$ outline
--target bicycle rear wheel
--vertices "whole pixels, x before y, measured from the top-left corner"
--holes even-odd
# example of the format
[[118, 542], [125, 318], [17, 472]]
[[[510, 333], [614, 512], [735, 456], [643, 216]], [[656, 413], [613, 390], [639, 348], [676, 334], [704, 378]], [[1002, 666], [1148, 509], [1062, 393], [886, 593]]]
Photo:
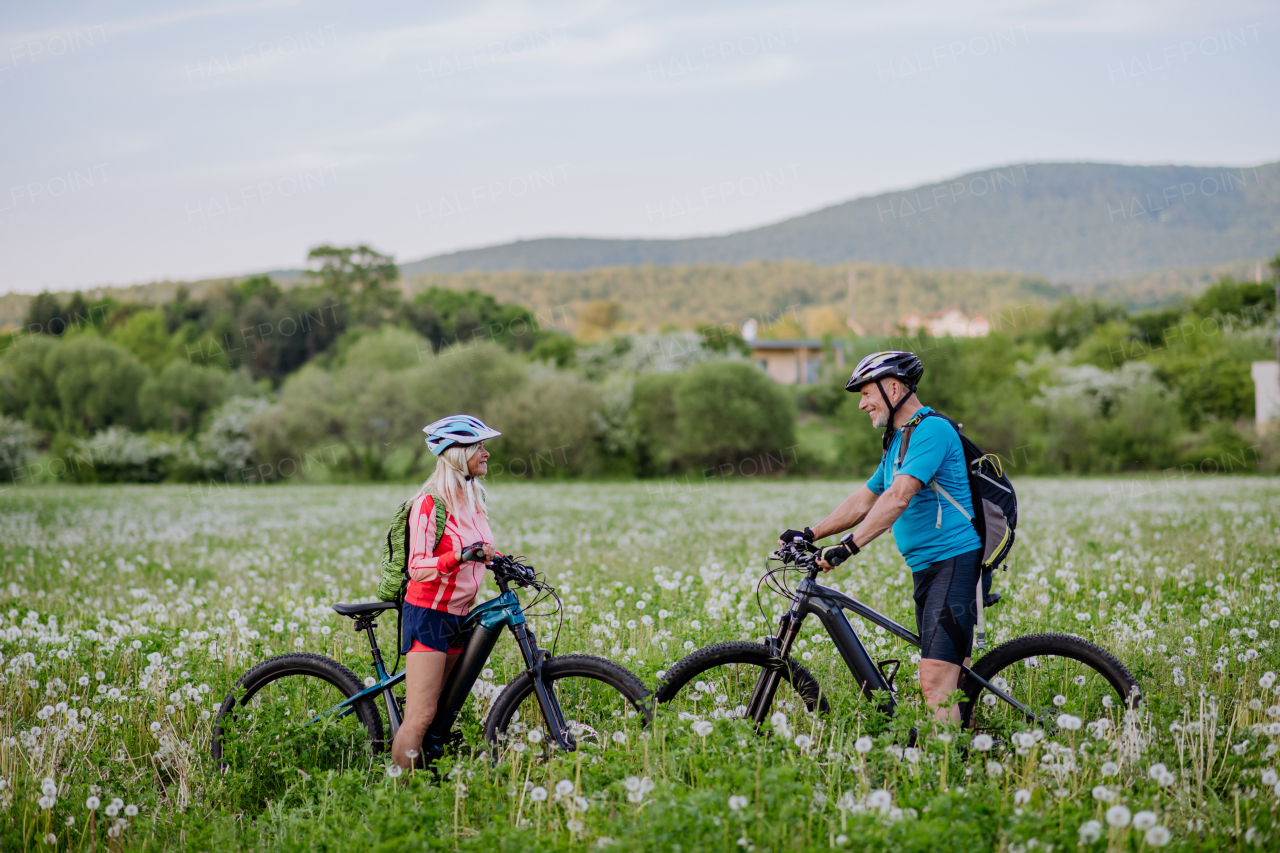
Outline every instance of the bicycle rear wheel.
[[984, 656], [973, 667], [974, 672], [1029, 708], [1035, 714], [1032, 719], [969, 678], [960, 684], [967, 700], [960, 706], [964, 727], [1002, 737], [1034, 726], [1056, 733], [1059, 718], [1065, 714], [1087, 723], [1105, 717], [1115, 724], [1124, 711], [1137, 705], [1141, 699], [1140, 687], [1125, 666], [1106, 650], [1086, 640], [1072, 635], [1051, 633], [1024, 636], [1000, 645]]
[[[612, 661], [592, 656], [572, 654], [547, 659], [543, 666], [543, 678], [555, 693], [576, 745], [607, 747], [610, 742], [624, 742], [651, 721], [652, 712], [647, 702], [650, 692], [633, 673]], [[493, 747], [495, 758], [504, 753], [530, 751], [536, 755], [548, 755], [556, 744], [536, 698], [532, 673], [524, 671], [502, 690], [485, 720], [484, 736]]]
[[[220, 771], [226, 772], [231, 766], [264, 767], [281, 763], [287, 749], [297, 753], [298, 763], [321, 769], [344, 767], [370, 756], [385, 747], [382, 719], [371, 697], [357, 701], [346, 714], [326, 714], [329, 710], [365, 688], [356, 675], [345, 666], [324, 656], [307, 653], [291, 653], [270, 658], [247, 671], [228, 693], [214, 720], [211, 753]], [[261, 760], [266, 753], [272, 756], [269, 762]]]
[[[747, 704], [761, 676], [772, 670], [779, 670], [782, 677], [772, 707], [786, 711], [796, 709], [801, 705], [810, 712], [830, 713], [829, 703], [815, 677], [800, 663], [790, 658], [779, 658], [765, 645], [742, 641], [715, 644], [695, 651], [675, 664], [665, 675], [656, 697], [660, 705], [676, 702], [679, 709], [696, 715], [716, 717], [745, 717]], [[691, 683], [693, 691], [680, 692]]]

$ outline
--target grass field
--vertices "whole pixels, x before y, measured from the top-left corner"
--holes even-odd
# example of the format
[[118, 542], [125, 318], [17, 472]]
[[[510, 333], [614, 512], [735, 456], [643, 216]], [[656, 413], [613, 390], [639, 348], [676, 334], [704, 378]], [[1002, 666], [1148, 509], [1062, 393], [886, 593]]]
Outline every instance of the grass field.
[[[629, 849], [666, 851], [827, 849], [1007, 850], [1277, 849], [1280, 751], [1280, 603], [1280, 481], [1259, 479], [1146, 480], [1021, 480], [1022, 523], [1012, 565], [995, 583], [1006, 599], [988, 614], [995, 643], [1029, 632], [1064, 630], [1093, 640], [1120, 656], [1142, 683], [1147, 702], [1126, 721], [1029, 737], [988, 751], [964, 748], [970, 737], [921, 722], [911, 664], [899, 675], [905, 709], [890, 725], [853, 696], [847, 673], [808, 624], [801, 654], [837, 707], [826, 720], [787, 708], [789, 737], [757, 737], [746, 723], [697, 708], [660, 709], [651, 729], [620, 716], [615, 732], [573, 755], [551, 755], [533, 738], [491, 765], [476, 732], [493, 692], [474, 695], [462, 720], [468, 744], [442, 763], [443, 777], [392, 778], [380, 756], [335, 767], [290, 737], [224, 777], [213, 772], [208, 754], [212, 712], [240, 673], [273, 653], [303, 649], [337, 657], [363, 677], [371, 671], [347, 620], [329, 611], [331, 603], [372, 598], [380, 536], [406, 487], [258, 487], [211, 493], [180, 487], [21, 488], [0, 499], [0, 849], [169, 850]], [[491, 508], [499, 549], [524, 555], [559, 586], [568, 611], [557, 649], [610, 656], [653, 685], [662, 671], [694, 647], [773, 632], [776, 598], [759, 614], [754, 593], [763, 557], [782, 528], [815, 521], [849, 492], [849, 484], [798, 481], [703, 485], [670, 482], [509, 486], [493, 490]], [[840, 588], [911, 625], [910, 577], [891, 543], [885, 540], [833, 575]], [[500, 642], [486, 677], [499, 686], [521, 668], [510, 638]], [[905, 658], [910, 649], [868, 631], [874, 655]], [[918, 751], [894, 749], [914, 721], [925, 729]], [[555, 620], [533, 619], [549, 648]]]

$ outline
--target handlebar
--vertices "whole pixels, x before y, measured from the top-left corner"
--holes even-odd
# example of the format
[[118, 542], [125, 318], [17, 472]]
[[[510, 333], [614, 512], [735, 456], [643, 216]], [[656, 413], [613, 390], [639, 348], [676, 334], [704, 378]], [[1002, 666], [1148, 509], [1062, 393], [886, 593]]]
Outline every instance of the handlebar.
[[794, 565], [799, 568], [807, 570], [810, 579], [815, 578], [822, 570], [817, 563], [817, 556], [819, 549], [813, 544], [802, 539], [798, 539], [790, 543], [786, 543], [773, 552], [772, 556], [786, 564]]
[[492, 560], [487, 560], [484, 550], [484, 543], [474, 543], [461, 551], [460, 562], [485, 562], [493, 572], [500, 587], [505, 591], [505, 584], [514, 583], [519, 586], [541, 589], [550, 588], [545, 582], [539, 580], [533, 567], [523, 563], [517, 558], [506, 555], [495, 555]]
[[505, 555], [496, 555], [490, 564], [490, 568], [494, 573], [496, 581], [501, 585], [507, 583], [514, 583], [522, 587], [544, 588], [546, 585], [538, 580], [534, 567], [521, 563], [518, 559]]

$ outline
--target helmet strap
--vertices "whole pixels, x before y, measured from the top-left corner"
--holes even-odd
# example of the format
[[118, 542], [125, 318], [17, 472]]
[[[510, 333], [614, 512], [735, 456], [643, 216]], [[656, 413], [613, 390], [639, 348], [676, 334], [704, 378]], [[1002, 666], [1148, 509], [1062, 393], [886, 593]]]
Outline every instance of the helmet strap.
[[914, 393], [913, 389], [903, 383], [908, 392], [895, 404], [891, 402], [880, 380], [876, 378], [875, 383], [889, 411], [882, 442], [883, 451], [887, 452], [896, 429], [894, 423], [897, 411]]

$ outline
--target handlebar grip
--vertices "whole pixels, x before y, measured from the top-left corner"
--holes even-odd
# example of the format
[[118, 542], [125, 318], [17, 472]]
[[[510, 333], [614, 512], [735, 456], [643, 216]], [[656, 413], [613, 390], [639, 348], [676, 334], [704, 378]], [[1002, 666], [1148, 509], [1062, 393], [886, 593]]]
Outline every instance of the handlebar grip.
[[484, 561], [485, 557], [484, 549], [482, 544], [479, 543], [466, 547], [461, 553], [461, 562], [478, 561]]

